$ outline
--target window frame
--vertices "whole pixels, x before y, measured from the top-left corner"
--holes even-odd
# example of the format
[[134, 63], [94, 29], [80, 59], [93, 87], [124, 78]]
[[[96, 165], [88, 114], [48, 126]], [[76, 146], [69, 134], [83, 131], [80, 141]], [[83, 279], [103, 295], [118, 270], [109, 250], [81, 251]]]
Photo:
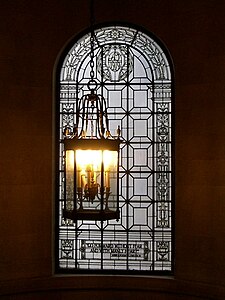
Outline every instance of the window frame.
[[59, 142], [60, 138], [59, 134], [60, 124], [60, 117], [59, 119], [60, 111], [60, 75], [62, 66], [66, 56], [76, 42], [86, 35], [90, 33], [90, 27], [75, 36], [70, 40], [61, 52], [57, 60], [55, 71], [54, 94], [55, 94], [54, 105], [54, 143], [55, 165], [54, 176], [55, 190], [54, 194], [55, 204], [55, 273], [62, 273], [77, 274], [82, 273], [89, 274], [93, 273], [108, 274], [123, 274], [156, 275], [174, 275], [175, 249], [175, 192], [175, 125], [175, 105], [174, 100], [175, 96], [174, 89], [175, 91], [174, 69], [172, 59], [168, 50], [158, 37], [147, 30], [137, 25], [120, 22], [121, 23], [104, 23], [96, 25], [93, 30], [97, 30], [105, 27], [116, 26], [122, 26], [136, 30], [144, 34], [153, 39], [158, 46], [163, 50], [163, 54], [165, 55], [170, 67], [171, 79], [171, 136], [172, 141], [171, 146], [171, 170], [172, 174], [171, 179], [171, 183], [172, 187], [171, 192], [171, 206], [172, 204], [171, 215], [172, 228], [171, 232], [172, 236], [171, 243], [172, 250], [171, 255], [171, 271], [155, 271], [157, 270], [150, 271], [128, 270], [112, 270], [104, 269], [106, 270], [90, 269], [67, 269], [59, 267], [59, 199], [59, 159], [60, 152], [59, 149]]

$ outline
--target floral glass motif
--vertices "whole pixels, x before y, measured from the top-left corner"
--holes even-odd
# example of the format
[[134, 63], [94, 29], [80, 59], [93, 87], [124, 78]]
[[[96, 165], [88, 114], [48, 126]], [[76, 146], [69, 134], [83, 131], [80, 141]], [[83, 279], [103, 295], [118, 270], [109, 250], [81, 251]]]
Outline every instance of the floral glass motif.
[[[120, 181], [119, 189], [120, 209], [120, 220], [96, 221], [78, 221], [64, 220], [62, 216], [64, 201], [63, 183], [65, 179], [64, 168], [63, 132], [66, 127], [73, 128], [76, 109], [77, 99], [88, 93], [87, 84], [89, 80], [90, 68], [90, 32], [77, 40], [66, 54], [60, 67], [59, 90], [59, 143], [58, 184], [59, 182], [57, 209], [58, 213], [57, 228], [57, 238], [56, 265], [59, 272], [99, 271], [124, 272], [171, 273], [173, 269], [172, 226], [173, 195], [172, 190], [172, 152], [171, 91], [172, 85], [171, 68], [168, 60], [168, 56], [156, 40], [143, 32], [136, 29], [124, 26], [109, 26], [96, 29], [94, 50], [95, 79], [97, 86], [97, 92], [105, 97], [108, 107], [109, 127], [116, 132], [118, 124], [121, 129], [122, 142], [120, 152], [120, 167], [119, 171]], [[73, 201], [69, 199], [66, 204], [68, 208], [73, 207]]]

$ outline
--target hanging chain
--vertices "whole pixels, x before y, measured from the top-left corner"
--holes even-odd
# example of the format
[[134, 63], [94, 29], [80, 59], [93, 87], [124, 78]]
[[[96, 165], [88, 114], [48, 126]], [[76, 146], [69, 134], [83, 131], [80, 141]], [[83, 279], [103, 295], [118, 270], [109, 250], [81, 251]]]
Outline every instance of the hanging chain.
[[94, 71], [94, 42], [95, 38], [94, 27], [94, 0], [90, 0], [90, 23], [91, 29], [90, 46], [90, 74], [89, 89], [91, 90], [95, 90], [96, 88], [96, 83], [94, 79], [95, 74]]
[[91, 47], [90, 58], [90, 76], [91, 80], [90, 78], [91, 84], [94, 80], [94, 37], [92, 33], [91, 36], [91, 40], [90, 38], [91, 43]]
[[95, 74], [94, 71], [94, 4], [94, 0], [90, 0], [90, 21], [91, 29], [90, 46], [91, 50], [90, 55], [90, 80], [88, 86], [88, 87], [91, 91], [91, 99], [90, 97], [91, 103], [91, 136], [93, 139], [94, 133], [94, 116], [93, 118], [94, 112], [95, 103], [94, 91], [96, 88], [96, 83], [94, 79]]
[[91, 91], [90, 102], [91, 100], [91, 135], [92, 139], [94, 135], [94, 117], [93, 119], [94, 111], [94, 107], [95, 105], [94, 100], [95, 100], [93, 95], [94, 93], [94, 73], [94, 37], [93, 30], [92, 28], [91, 34], [91, 38], [90, 40], [91, 44], [90, 61], [90, 75], [89, 88]]

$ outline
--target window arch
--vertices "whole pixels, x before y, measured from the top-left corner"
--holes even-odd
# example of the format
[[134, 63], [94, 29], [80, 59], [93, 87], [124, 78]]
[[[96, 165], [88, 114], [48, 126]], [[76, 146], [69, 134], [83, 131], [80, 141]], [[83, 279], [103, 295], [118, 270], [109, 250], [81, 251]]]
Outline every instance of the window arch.
[[[82, 35], [71, 42], [62, 55], [58, 66], [57, 81], [57, 147], [59, 156], [57, 161], [56, 224], [56, 271], [61, 272], [121, 272], [173, 273], [173, 168], [172, 129], [172, 111], [173, 73], [171, 61], [166, 49], [156, 38], [144, 31], [131, 26], [114, 25], [95, 28], [94, 60], [95, 70], [95, 79], [98, 85], [98, 92], [104, 96], [108, 105], [108, 114], [111, 132], [116, 131], [119, 124], [123, 141], [120, 151], [120, 184], [119, 188], [120, 214], [120, 220], [96, 221], [78, 221], [64, 220], [62, 216], [64, 201], [64, 165], [63, 132], [66, 127], [73, 128], [77, 99], [88, 93], [87, 83], [90, 77], [90, 32]], [[73, 203], [66, 203], [68, 208]]]

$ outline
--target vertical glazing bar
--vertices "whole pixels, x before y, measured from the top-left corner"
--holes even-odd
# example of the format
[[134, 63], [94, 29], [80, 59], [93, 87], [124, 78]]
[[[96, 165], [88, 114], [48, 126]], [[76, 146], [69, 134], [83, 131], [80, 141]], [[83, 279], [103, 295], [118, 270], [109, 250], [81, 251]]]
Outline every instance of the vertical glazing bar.
[[74, 204], [74, 187], [75, 189], [74, 180], [74, 162], [75, 164], [74, 157], [74, 151], [72, 150], [66, 150], [66, 172], [65, 176], [66, 192], [66, 205], [65, 209], [70, 210], [73, 208]]
[[75, 228], [74, 233], [74, 240], [75, 238], [74, 244], [75, 250], [74, 248], [75, 256], [75, 269], [79, 269], [78, 260], [78, 250], [79, 252], [78, 245], [78, 228], [77, 224], [78, 226], [78, 221], [76, 221], [78, 220], [74, 221]]
[[[64, 206], [63, 209], [66, 210], [66, 203], [67, 199], [66, 194], [66, 152], [64, 149], [63, 154], [63, 161], [62, 163], [63, 167], [64, 177], [62, 177], [62, 184], [64, 188], [63, 189], [63, 196], [64, 200], [63, 202]], [[62, 216], [63, 218], [63, 215]]]
[[[73, 111], [75, 121], [74, 124], [78, 131], [79, 121], [79, 113], [78, 115], [79, 107], [79, 76], [79, 72], [77, 72], [76, 83], [76, 102], [74, 106], [75, 109], [74, 112]], [[78, 256], [79, 252], [78, 242], [78, 225], [77, 227], [78, 222], [76, 219], [75, 224], [75, 239], [74, 243], [75, 251], [75, 268], [77, 271], [78, 267]], [[77, 205], [77, 203], [73, 204], [76, 205]]]
[[[103, 214], [104, 204], [104, 162], [103, 151], [101, 151], [101, 181], [100, 192], [101, 204], [100, 202], [101, 206], [101, 214]], [[103, 221], [101, 221], [101, 269], [103, 269]]]
[[[101, 95], [104, 95], [103, 90], [104, 92], [104, 82], [103, 73], [104, 75], [103, 66], [103, 47], [101, 47], [101, 53], [100, 51], [101, 59]], [[101, 269], [103, 269], [103, 236], [104, 234], [103, 221], [101, 221]], [[104, 186], [103, 178], [104, 174], [103, 157], [103, 150], [102, 153], [102, 158], [101, 175], [101, 187], [99, 188], [103, 188]], [[102, 190], [100, 190], [101, 194], [101, 212], [103, 212], [103, 199], [104, 193], [103, 195]], [[97, 78], [97, 69], [96, 71], [96, 80]]]
[[[76, 209], [77, 209], [77, 178], [77, 162], [76, 155], [76, 151], [75, 149], [74, 156], [74, 195], [73, 208]], [[78, 249], [77, 244], [78, 246], [77, 235], [78, 230], [77, 227], [77, 220], [74, 221], [75, 225], [75, 233], [74, 231], [75, 237], [74, 245], [75, 249], [75, 267], [77, 270], [78, 266], [77, 258], [78, 254]]]
[[116, 182], [116, 186], [117, 184], [116, 190], [116, 194], [117, 192], [116, 197], [117, 201], [116, 203], [116, 207], [118, 218], [117, 216], [117, 221], [121, 218], [120, 214], [119, 203], [119, 168], [120, 154], [119, 156], [120, 152], [120, 145], [118, 150], [117, 157], [117, 172], [116, 177], [117, 175]]
[[[127, 222], [126, 226], [127, 236], [127, 248], [128, 250], [129, 248], [129, 229], [128, 231], [129, 225], [129, 183], [129, 179], [130, 177], [128, 172], [129, 168], [129, 144], [131, 143], [127, 142], [130, 140], [129, 129], [129, 110], [130, 112], [129, 103], [129, 84], [128, 86], [129, 80], [129, 50], [128, 45], [126, 49], [127, 61], [127, 79], [126, 77], [127, 83], [127, 89], [126, 87], [127, 99], [126, 111], [127, 113], [127, 134], [126, 138], [127, 144], [127, 154], [126, 152], [127, 160], [127, 164], [126, 168], [127, 172], [126, 177], [127, 177], [126, 188], [127, 192], [126, 199], [126, 211], [127, 217], [126, 215]], [[129, 268], [129, 251], [127, 250], [127, 271]]]
[[155, 170], [156, 166], [156, 136], [155, 132], [156, 128], [155, 123], [155, 84], [153, 81], [152, 88], [152, 108], [153, 112], [152, 121], [152, 139], [153, 143], [152, 144], [153, 149], [152, 162], [153, 170], [152, 177], [153, 175], [152, 184], [153, 205], [153, 209], [152, 224], [153, 224], [152, 229], [152, 256], [151, 254], [152, 260], [152, 269], [154, 272], [155, 268], [155, 263], [154, 265], [155, 259], [155, 211], [156, 191], [156, 174]]

